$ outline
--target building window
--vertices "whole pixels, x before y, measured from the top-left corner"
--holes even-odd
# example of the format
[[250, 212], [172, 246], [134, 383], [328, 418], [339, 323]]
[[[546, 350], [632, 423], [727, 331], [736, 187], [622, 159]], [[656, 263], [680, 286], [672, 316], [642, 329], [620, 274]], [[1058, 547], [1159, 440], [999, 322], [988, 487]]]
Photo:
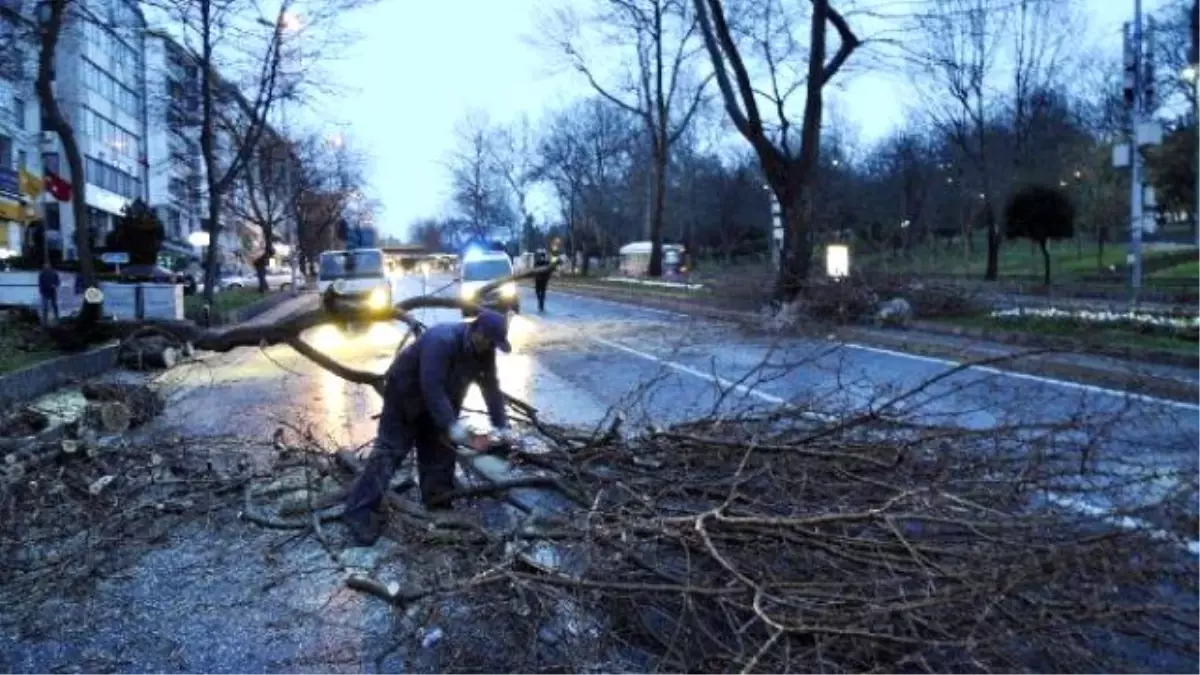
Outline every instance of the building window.
[[53, 173], [60, 173], [59, 168], [59, 156], [55, 153], [45, 153], [42, 158], [44, 170]]
[[0, 168], [11, 169], [13, 157], [13, 146], [11, 138], [0, 135]]
[[26, 150], [17, 150], [17, 168], [21, 170], [27, 169], [28, 165], [28, 156]]
[[44, 220], [48, 231], [61, 231], [61, 218], [58, 204], [54, 202], [49, 202], [44, 205]]
[[13, 102], [13, 112], [18, 129], [26, 129], [26, 110], [25, 101], [19, 97], [14, 97]]
[[88, 182], [103, 189], [131, 199], [141, 198], [141, 183], [140, 179], [106, 163], [91, 157], [85, 157], [85, 172]]
[[87, 87], [94, 92], [107, 100], [124, 112], [132, 116], [139, 116], [140, 110], [141, 98], [134, 90], [126, 86], [90, 60], [84, 59], [84, 79]]
[[111, 151], [117, 153], [134, 162], [138, 161], [139, 138], [135, 135], [89, 109], [85, 108], [85, 119], [89, 120], [86, 126], [89, 130], [93, 140], [97, 141]]

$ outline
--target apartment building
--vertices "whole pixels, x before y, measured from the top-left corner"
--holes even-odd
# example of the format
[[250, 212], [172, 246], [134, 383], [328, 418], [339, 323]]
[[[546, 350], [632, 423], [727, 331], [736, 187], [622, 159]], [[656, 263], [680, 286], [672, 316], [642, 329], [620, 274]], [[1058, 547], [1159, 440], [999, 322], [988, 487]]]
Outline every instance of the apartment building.
[[200, 95], [201, 88], [199, 68], [183, 48], [163, 33], [149, 33], [145, 42], [147, 109], [147, 175], [148, 203], [158, 215], [164, 226], [166, 237], [163, 248], [167, 255], [196, 256], [202, 253], [188, 241], [191, 234], [202, 230], [207, 208], [205, 201], [205, 170], [199, 141]]
[[[88, 228], [94, 246], [102, 246], [107, 233], [111, 231], [124, 208], [136, 199], [146, 199], [147, 160], [146, 147], [146, 96], [144, 59], [145, 19], [135, 0], [84, 0], [74, 5], [94, 20], [75, 19], [66, 25], [60, 38], [55, 86], [60, 106], [72, 125], [84, 159], [87, 223], [75, 223], [71, 207], [48, 198], [43, 207], [49, 231], [61, 231], [65, 258], [75, 259], [74, 231], [80, 226]], [[43, 131], [41, 141], [44, 169], [68, 177], [69, 173], [57, 135]]]
[[17, 12], [19, 5], [16, 0], [0, 0], [0, 259], [20, 255], [25, 239], [25, 227], [35, 212], [33, 198], [24, 192], [21, 177], [22, 170], [28, 175], [39, 176], [41, 172], [38, 126], [38, 108], [32, 86], [36, 57], [36, 49], [27, 19]]
[[[189, 234], [203, 230], [207, 217], [207, 178], [199, 141], [201, 120], [201, 72], [195, 57], [168, 35], [152, 31], [146, 41], [147, 91], [149, 95], [147, 139], [148, 155], [148, 202], [162, 220], [168, 238], [196, 256], [201, 251], [187, 244]], [[216, 241], [223, 266], [229, 272], [247, 272], [254, 255], [263, 248], [262, 218], [282, 219], [280, 204], [253, 200], [244, 181], [238, 180], [222, 196], [221, 231]], [[217, 130], [215, 145], [219, 166], [227, 167], [244, 141], [231, 135], [230, 128], [242, 131], [252, 123], [245, 119], [244, 110], [253, 107], [232, 84], [222, 83], [217, 102], [223, 122]], [[276, 170], [281, 140], [274, 129], [266, 128], [258, 141], [262, 151], [252, 154], [245, 170], [256, 176], [257, 186], [275, 177], [265, 175]]]

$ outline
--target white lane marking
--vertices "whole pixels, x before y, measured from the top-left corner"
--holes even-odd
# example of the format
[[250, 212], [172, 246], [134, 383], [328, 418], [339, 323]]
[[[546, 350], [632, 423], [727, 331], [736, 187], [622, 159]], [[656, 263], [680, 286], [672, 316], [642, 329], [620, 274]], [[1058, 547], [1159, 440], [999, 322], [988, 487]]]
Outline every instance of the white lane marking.
[[1075, 498], [1063, 496], [1051, 493], [1047, 496], [1049, 501], [1068, 509], [1099, 518], [1103, 521], [1122, 529], [1145, 532], [1154, 539], [1177, 542], [1184, 546], [1190, 554], [1200, 556], [1200, 540], [1186, 540], [1165, 531], [1156, 528], [1146, 521], [1128, 516], [1117, 516], [1106, 512], [1102, 509]]
[[[1052, 494], [1048, 496], [1052, 502], [1070, 510], [1095, 517], [1124, 529], [1144, 531], [1153, 538], [1178, 542], [1193, 555], [1200, 555], [1200, 541], [1188, 541], [1163, 530], [1156, 528], [1148, 522], [1126, 516], [1115, 516], [1098, 507], [1080, 500]], [[598, 343], [643, 359], [658, 363], [667, 368], [715, 383], [743, 394], [753, 396], [769, 404], [790, 406], [784, 399], [697, 369], [650, 354], [607, 339], [593, 336], [592, 340]], [[804, 411], [803, 416], [827, 422], [833, 422], [838, 419], [831, 415], [808, 411]]]
[[[972, 366], [968, 369], [997, 376], [1006, 377], [1115, 397], [1122, 398], [1184, 410], [1200, 412], [1200, 405], [1081, 383], [1034, 375], [987, 366]], [[951, 360], [914, 354], [883, 348], [848, 342], [835, 343], [845, 347], [900, 358], [958, 368], [963, 363]], [[565, 295], [678, 318], [697, 318], [690, 315], [598, 298], [561, 292]]]
[[[1057, 386], [1092, 393], [1131, 399], [1139, 402], [1165, 406], [1190, 411], [1200, 411], [1200, 405], [1193, 404], [1097, 386], [1006, 370], [988, 366], [972, 366], [967, 369], [993, 375]], [[951, 367], [960, 367], [962, 363], [947, 359], [912, 354], [884, 348], [875, 347], [853, 343], [841, 343], [843, 347]]]
[[603, 338], [592, 336], [592, 340], [604, 345], [646, 360], [658, 363], [670, 369], [713, 382], [727, 389], [731, 388], [741, 394], [753, 396], [772, 405], [781, 405], [786, 403], [784, 399], [779, 397], [753, 388], [688, 366], [663, 359], [654, 355], [631, 348], [617, 342]]

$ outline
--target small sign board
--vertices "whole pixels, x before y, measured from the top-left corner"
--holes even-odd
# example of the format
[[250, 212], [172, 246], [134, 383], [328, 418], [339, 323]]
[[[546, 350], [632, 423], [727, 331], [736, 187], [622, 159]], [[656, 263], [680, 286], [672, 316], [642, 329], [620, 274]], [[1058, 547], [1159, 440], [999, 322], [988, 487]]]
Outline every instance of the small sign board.
[[108, 252], [101, 254], [100, 259], [107, 264], [116, 265], [125, 265], [129, 263], [129, 254], [126, 252]]

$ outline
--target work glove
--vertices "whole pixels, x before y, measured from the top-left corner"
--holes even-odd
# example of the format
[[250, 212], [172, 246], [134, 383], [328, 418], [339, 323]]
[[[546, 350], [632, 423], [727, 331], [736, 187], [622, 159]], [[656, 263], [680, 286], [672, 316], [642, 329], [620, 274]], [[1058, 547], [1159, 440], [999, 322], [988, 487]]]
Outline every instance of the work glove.
[[513, 445], [517, 443], [519, 439], [518, 435], [510, 428], [506, 427], [501, 427], [503, 428], [496, 429], [494, 433], [497, 441], [502, 444]]
[[467, 444], [470, 438], [470, 435], [466, 426], [462, 421], [457, 421], [449, 428], [448, 435], [451, 441], [458, 444]]

